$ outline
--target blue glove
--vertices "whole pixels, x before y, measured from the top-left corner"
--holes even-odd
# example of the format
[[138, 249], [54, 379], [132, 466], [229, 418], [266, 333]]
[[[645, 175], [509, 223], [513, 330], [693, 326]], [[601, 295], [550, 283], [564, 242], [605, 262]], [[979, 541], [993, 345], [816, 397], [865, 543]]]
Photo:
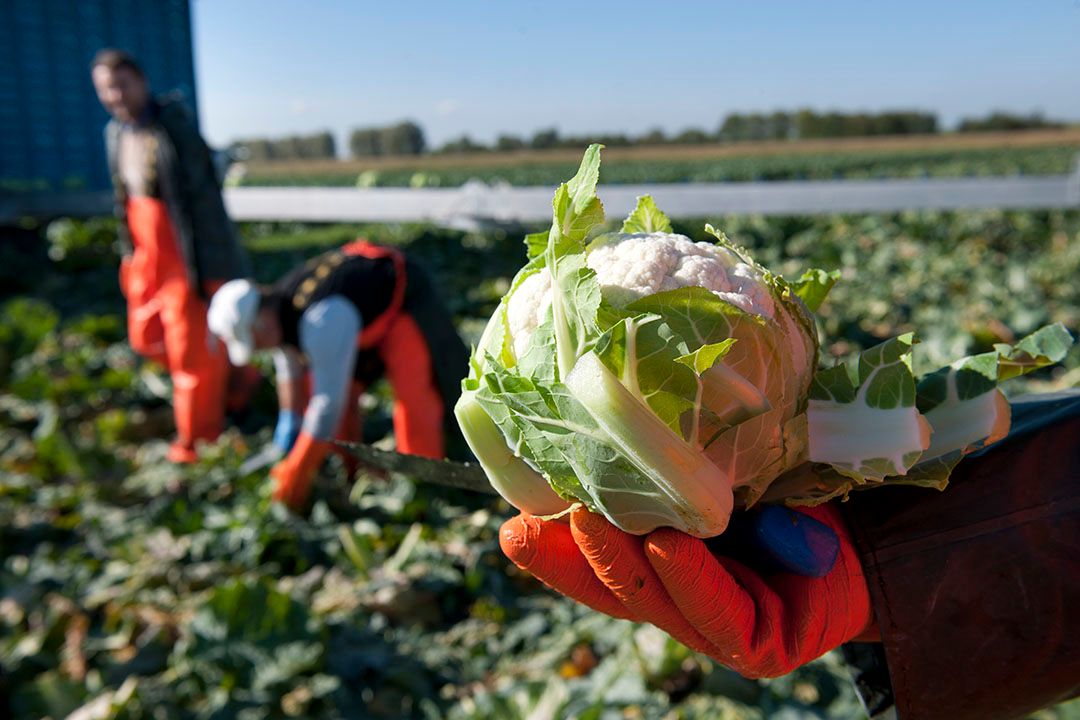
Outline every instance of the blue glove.
[[279, 414], [272, 440], [272, 444], [284, 453], [289, 453], [296, 441], [301, 429], [301, 415], [294, 410], [282, 409]]
[[764, 572], [789, 572], [808, 577], [823, 577], [832, 569], [839, 551], [839, 538], [829, 526], [809, 516], [778, 505], [765, 505], [747, 511], [733, 513], [728, 527], [723, 534], [705, 542], [709, 548], [720, 555], [734, 557]]

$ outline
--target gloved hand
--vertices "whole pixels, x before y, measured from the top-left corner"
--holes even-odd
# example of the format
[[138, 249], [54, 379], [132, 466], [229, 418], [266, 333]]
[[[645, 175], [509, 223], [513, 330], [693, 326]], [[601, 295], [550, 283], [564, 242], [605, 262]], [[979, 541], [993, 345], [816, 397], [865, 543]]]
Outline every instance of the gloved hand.
[[306, 505], [310, 492], [310, 488], [319, 467], [331, 449], [331, 442], [323, 440], [319, 440], [301, 431], [294, 446], [286, 458], [275, 465], [270, 474], [275, 483], [272, 495], [274, 500], [283, 503], [299, 513]]
[[[840, 543], [835, 565], [821, 578], [763, 567], [759, 558], [748, 565], [727, 555], [715, 555], [710, 544], [732, 552], [731, 539], [701, 540], [670, 528], [659, 529], [645, 536], [634, 536], [617, 529], [603, 517], [583, 509], [573, 510], [569, 524], [520, 514], [503, 524], [499, 541], [504, 552], [513, 562], [556, 590], [608, 615], [656, 625], [689, 647], [707, 655], [749, 678], [781, 676], [872, 628], [869, 592], [854, 546], [838, 512], [828, 505], [804, 510], [805, 514], [834, 529]], [[799, 513], [789, 515], [797, 529]]]
[[289, 409], [280, 409], [272, 440], [272, 444], [284, 453], [289, 453], [296, 441], [301, 429], [301, 416], [297, 411]]

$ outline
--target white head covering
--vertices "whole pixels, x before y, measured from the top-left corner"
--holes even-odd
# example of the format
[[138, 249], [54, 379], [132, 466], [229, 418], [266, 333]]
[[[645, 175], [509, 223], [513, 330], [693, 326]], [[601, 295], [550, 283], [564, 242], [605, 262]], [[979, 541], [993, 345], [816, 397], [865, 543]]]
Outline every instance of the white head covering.
[[228, 281], [213, 295], [208, 312], [208, 326], [210, 331], [225, 342], [230, 360], [234, 366], [243, 366], [249, 363], [254, 350], [253, 327], [258, 313], [260, 297], [257, 289], [253, 283], [244, 279]]

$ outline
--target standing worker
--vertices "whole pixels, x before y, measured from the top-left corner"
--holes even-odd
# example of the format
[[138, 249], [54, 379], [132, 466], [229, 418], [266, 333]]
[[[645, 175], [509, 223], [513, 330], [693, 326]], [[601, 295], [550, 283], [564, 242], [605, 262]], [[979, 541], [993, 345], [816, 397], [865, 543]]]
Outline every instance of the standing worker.
[[[317, 256], [269, 287], [260, 288], [245, 279], [228, 282], [212, 298], [209, 313], [209, 328], [226, 343], [233, 364], [246, 365], [255, 349], [274, 349], [280, 412], [273, 443], [289, 454], [270, 471], [275, 481], [273, 497], [297, 511], [305, 506], [315, 474], [335, 437], [358, 440], [359, 426], [355, 423], [357, 397], [369, 381], [385, 372], [395, 396], [393, 423], [398, 452], [441, 459], [458, 433], [450, 410], [460, 391], [460, 383], [467, 370], [468, 354], [426, 272], [400, 251], [358, 240], [339, 249]], [[310, 375], [310, 393], [306, 393], [301, 366], [305, 364]]]
[[194, 462], [196, 441], [214, 441], [221, 432], [227, 403], [236, 411], [244, 401], [246, 375], [231, 375], [226, 354], [218, 343], [211, 342], [206, 323], [207, 300], [224, 282], [247, 274], [247, 260], [225, 211], [220, 186], [210, 152], [187, 108], [174, 96], [151, 97], [144, 72], [129, 54], [109, 48], [96, 54], [90, 70], [99, 100], [112, 117], [105, 130], [107, 156], [115, 193], [115, 211], [124, 252], [120, 269], [120, 287], [128, 302], [128, 337], [134, 351], [167, 367], [173, 383], [173, 404], [177, 435], [167, 454], [172, 462]]

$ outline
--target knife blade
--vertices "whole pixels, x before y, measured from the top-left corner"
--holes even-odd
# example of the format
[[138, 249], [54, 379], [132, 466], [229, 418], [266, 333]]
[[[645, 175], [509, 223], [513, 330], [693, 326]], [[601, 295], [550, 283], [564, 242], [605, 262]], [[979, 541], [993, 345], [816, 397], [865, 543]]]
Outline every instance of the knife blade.
[[241, 465], [239, 469], [240, 475], [247, 475], [264, 469], [276, 463], [284, 457], [284, 452], [273, 444], [268, 444], [259, 451], [246, 459]]
[[362, 464], [378, 470], [404, 474], [422, 482], [456, 488], [491, 495], [498, 494], [491, 485], [483, 469], [477, 463], [464, 463], [443, 459], [437, 460], [414, 455], [408, 455], [386, 450], [382, 450], [367, 444], [339, 442], [338, 445], [346, 449]]

